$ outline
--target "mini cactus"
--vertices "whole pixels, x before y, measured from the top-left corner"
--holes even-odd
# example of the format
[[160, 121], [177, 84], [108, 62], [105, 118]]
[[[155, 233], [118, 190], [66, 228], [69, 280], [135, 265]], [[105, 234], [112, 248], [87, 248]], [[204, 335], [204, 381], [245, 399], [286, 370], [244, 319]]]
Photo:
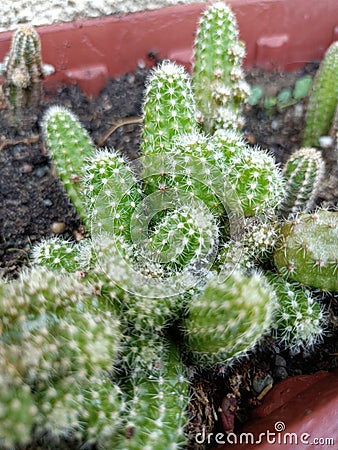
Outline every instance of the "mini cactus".
[[278, 306], [275, 313], [275, 319], [273, 323], [273, 333], [278, 340], [282, 342], [295, 353], [305, 348], [309, 350], [321, 341], [325, 332], [325, 314], [320, 304], [314, 299], [309, 290], [303, 287], [300, 283], [294, 282], [289, 282], [282, 277], [271, 273], [270, 272], [267, 276], [276, 293], [278, 301]]
[[[25, 109], [39, 106], [42, 93], [42, 86], [43, 70], [41, 58], [41, 47], [39, 35], [34, 28], [28, 25], [22, 25], [13, 34], [10, 51], [6, 58], [3, 73], [4, 80], [3, 91], [10, 108], [14, 124], [18, 124], [22, 118]], [[28, 120], [27, 116], [24, 120]]]
[[[77, 243], [57, 237], [51, 237], [53, 238], [46, 239], [33, 246], [31, 254], [31, 259], [32, 265], [41, 266], [53, 270], [69, 272], [75, 272], [79, 270], [85, 271], [89, 269], [92, 262], [92, 256], [90, 251], [91, 243], [87, 238]], [[87, 257], [83, 258], [83, 253], [87, 253]]]
[[321, 155], [320, 151], [312, 148], [301, 148], [292, 154], [287, 161], [283, 170], [283, 174], [285, 179], [285, 191], [283, 199], [279, 207], [279, 213], [285, 216], [299, 212], [307, 212], [313, 207], [319, 187], [324, 175], [325, 167], [325, 163]]
[[222, 2], [216, 2], [209, 6], [205, 11], [198, 28], [195, 43], [193, 74], [193, 89], [196, 99], [197, 107], [201, 113], [201, 126], [207, 133], [212, 134], [216, 129], [223, 128], [238, 129], [242, 125], [241, 112], [241, 105], [249, 95], [249, 88], [244, 79], [242, 68], [242, 61], [245, 55], [244, 45], [239, 41], [236, 18], [230, 8]]
[[338, 42], [333, 42], [326, 52], [315, 77], [309, 97], [305, 121], [305, 125], [302, 143], [302, 147], [319, 147], [319, 137], [328, 135], [333, 122], [338, 100]]
[[208, 281], [201, 293], [192, 297], [188, 307], [188, 315], [183, 324], [184, 337], [187, 350], [192, 360], [199, 365], [212, 365], [235, 359], [242, 356], [267, 334], [272, 324], [274, 311], [276, 306], [275, 293], [262, 275], [255, 273], [250, 276], [244, 275], [240, 270], [233, 270], [232, 272], [223, 274]]
[[281, 234], [274, 253], [274, 259], [278, 270], [290, 279], [308, 286], [324, 290], [334, 291], [338, 291], [338, 261], [337, 257], [338, 253], [338, 213], [325, 210], [318, 210], [313, 213], [301, 213], [293, 219], [285, 222], [281, 229]]
[[45, 113], [42, 123], [42, 128], [47, 149], [50, 153], [56, 166], [57, 171], [68, 194], [82, 220], [86, 221], [88, 211], [83, 200], [83, 192], [84, 188], [82, 180], [84, 165], [88, 158], [94, 154], [95, 148], [91, 139], [77, 117], [71, 111], [64, 107], [58, 106], [51, 106]]
[[195, 104], [191, 89], [190, 79], [183, 67], [169, 61], [164, 61], [160, 66], [154, 69], [147, 83], [143, 108], [143, 117], [144, 125], [142, 133], [141, 148], [142, 155], [145, 155], [167, 151], [172, 138], [184, 132], [188, 133], [197, 128]]
[[88, 214], [92, 232], [97, 233], [105, 232], [115, 237], [122, 236], [126, 241], [131, 241], [130, 228], [131, 218], [142, 198], [142, 193], [135, 176], [124, 158], [115, 152], [104, 149], [96, 152], [88, 161], [84, 169], [85, 174], [83, 183], [85, 187], [86, 201], [89, 206]]
[[279, 169], [276, 165], [273, 157], [258, 147], [248, 148], [243, 152], [233, 157], [230, 161], [225, 175], [229, 186], [232, 186], [240, 201], [244, 216], [247, 217], [257, 215], [264, 213], [267, 214], [273, 212], [281, 201], [284, 187], [284, 181], [281, 173]]

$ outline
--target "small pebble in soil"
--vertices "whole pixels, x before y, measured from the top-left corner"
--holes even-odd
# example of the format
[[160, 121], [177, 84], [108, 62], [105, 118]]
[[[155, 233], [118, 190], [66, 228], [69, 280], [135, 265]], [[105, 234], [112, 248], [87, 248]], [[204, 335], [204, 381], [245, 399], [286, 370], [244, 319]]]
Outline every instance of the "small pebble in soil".
[[48, 173], [50, 169], [49, 166], [45, 165], [45, 166], [40, 167], [36, 169], [35, 168], [34, 175], [38, 178], [42, 178]]
[[51, 226], [51, 229], [54, 234], [58, 234], [62, 233], [65, 229], [65, 223], [63, 222], [53, 222]]
[[279, 367], [286, 367], [287, 364], [285, 359], [281, 356], [280, 355], [276, 355], [275, 361], [275, 365]]
[[280, 379], [286, 379], [289, 375], [285, 367], [279, 366], [277, 366], [274, 371], [273, 373], [275, 378]]
[[330, 136], [321, 136], [319, 139], [319, 143], [321, 148], [325, 148], [323, 149], [329, 148], [333, 146], [333, 141], [334, 141], [332, 137]]
[[27, 174], [31, 172], [32, 172], [33, 168], [34, 167], [30, 164], [25, 164], [20, 168], [20, 172], [23, 174]]
[[271, 375], [270, 374], [266, 374], [266, 375], [262, 377], [261, 375], [256, 375], [253, 381], [253, 388], [257, 394], [260, 394], [268, 385], [273, 384], [273, 380], [274, 381]]
[[49, 199], [44, 199], [43, 201], [43, 205], [47, 207], [49, 207], [53, 205], [53, 202]]

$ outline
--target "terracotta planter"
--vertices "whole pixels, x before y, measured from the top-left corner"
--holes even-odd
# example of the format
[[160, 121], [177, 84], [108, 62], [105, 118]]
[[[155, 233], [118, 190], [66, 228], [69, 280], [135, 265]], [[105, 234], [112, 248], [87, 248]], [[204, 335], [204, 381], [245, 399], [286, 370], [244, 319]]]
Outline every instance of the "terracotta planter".
[[250, 422], [237, 431], [235, 435], [231, 433], [227, 436], [220, 434], [216, 440], [220, 445], [214, 450], [237, 449], [249, 450], [259, 448], [260, 450], [277, 449], [292, 450], [299, 449], [303, 450], [312, 448], [331, 449], [337, 448], [338, 440], [337, 424], [338, 416], [338, 372], [327, 372], [321, 371], [313, 375], [295, 376], [282, 381], [266, 396], [261, 406], [252, 411]]
[[[52, 64], [57, 71], [45, 81], [47, 88], [54, 88], [60, 83], [77, 83], [88, 96], [97, 96], [109, 77], [114, 77], [133, 70], [141, 59], [148, 65], [153, 64], [148, 54], [152, 52], [163, 58], [170, 58], [182, 63], [189, 68], [191, 60], [193, 39], [198, 18], [206, 3], [195, 3], [190, 5], [174, 6], [152, 11], [131, 14], [123, 16], [114, 16], [49, 26], [42, 26], [38, 30], [41, 37], [44, 63]], [[268, 68], [292, 69], [313, 60], [319, 60], [330, 43], [338, 38], [338, 0], [250, 0], [227, 0], [237, 16], [241, 37], [245, 42], [247, 51], [246, 66], [262, 66]], [[0, 33], [0, 62], [9, 50], [11, 33]]]

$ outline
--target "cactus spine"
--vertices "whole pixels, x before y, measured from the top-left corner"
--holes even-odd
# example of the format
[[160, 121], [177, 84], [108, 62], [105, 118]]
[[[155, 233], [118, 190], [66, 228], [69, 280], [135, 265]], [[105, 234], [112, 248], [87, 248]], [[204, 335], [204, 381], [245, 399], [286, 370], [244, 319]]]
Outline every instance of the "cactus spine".
[[312, 214], [302, 213], [292, 220], [286, 221], [281, 230], [281, 235], [274, 254], [274, 260], [279, 271], [287, 276], [292, 280], [297, 281], [305, 285], [325, 290], [334, 291], [338, 291], [338, 279], [337, 275], [338, 263], [337, 254], [338, 256], [338, 213], [324, 210], [318, 210]]
[[[28, 25], [22, 25], [14, 32], [10, 50], [5, 61], [5, 67], [3, 73], [4, 80], [3, 91], [10, 108], [14, 124], [18, 124], [21, 119], [25, 109], [30, 108], [38, 107], [41, 99], [42, 91], [42, 86], [43, 70], [41, 58], [41, 45], [39, 36], [35, 29]], [[27, 116], [24, 120], [28, 120]]]
[[327, 50], [321, 63], [313, 83], [312, 89], [310, 93], [305, 121], [305, 125], [302, 144], [303, 147], [319, 147], [319, 137], [328, 135], [332, 124], [337, 106], [338, 92], [338, 42], [334, 42]]
[[244, 76], [241, 65], [245, 54], [244, 45], [239, 41], [236, 18], [230, 8], [222, 2], [216, 2], [207, 8], [199, 23], [195, 43], [195, 60], [193, 70], [193, 89], [196, 99], [197, 107], [201, 113], [201, 121], [203, 129], [208, 133], [212, 133], [219, 128], [226, 128], [237, 129], [241, 126], [242, 120], [240, 116], [241, 112], [241, 105], [249, 95], [248, 87], [244, 80]]
[[304, 211], [305, 212], [309, 210], [313, 207], [316, 196], [325, 172], [325, 163], [321, 155], [320, 151], [312, 148], [301, 148], [292, 154], [287, 161], [283, 170], [284, 179], [286, 180], [285, 185], [285, 191], [283, 200], [279, 208], [279, 212], [284, 216], [298, 212]]

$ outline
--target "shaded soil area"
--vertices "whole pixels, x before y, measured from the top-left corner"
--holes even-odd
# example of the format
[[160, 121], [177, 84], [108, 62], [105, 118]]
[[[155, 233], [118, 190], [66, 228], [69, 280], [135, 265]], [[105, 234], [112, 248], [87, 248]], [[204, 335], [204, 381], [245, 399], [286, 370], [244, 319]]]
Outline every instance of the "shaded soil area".
[[[0, 274], [9, 278], [15, 278], [23, 265], [28, 265], [31, 246], [45, 237], [60, 233], [65, 237], [77, 239], [83, 232], [79, 218], [64, 191], [52, 166], [43, 144], [39, 127], [35, 125], [31, 131], [17, 130], [8, 126], [6, 119], [7, 112], [3, 104], [0, 115]], [[254, 350], [247, 358], [233, 365], [196, 373], [192, 377], [193, 400], [191, 404], [191, 420], [188, 431], [193, 434], [201, 430], [201, 424], [212, 429], [222, 399], [228, 394], [234, 394], [238, 408], [235, 419], [235, 427], [247, 419], [250, 408], [260, 403], [260, 394], [266, 386], [292, 375], [312, 373], [318, 370], [328, 370], [338, 366], [338, 295], [318, 292], [317, 297], [326, 307], [330, 320], [330, 328], [314, 354], [304, 352], [292, 356], [287, 348], [277, 347], [275, 343], [267, 341], [264, 345]], [[146, 69], [138, 68], [135, 72], [110, 81], [97, 99], [87, 99], [77, 87], [64, 87], [55, 93], [46, 92], [43, 107], [39, 114], [40, 119], [44, 109], [52, 104], [61, 104], [70, 108], [77, 114], [95, 142], [104, 146], [113, 147], [131, 159], [138, 157], [140, 133], [140, 123], [138, 119], [141, 113], [145, 79], [148, 73]], [[267, 109], [261, 104], [245, 109], [246, 121], [244, 132], [250, 144], [258, 144], [272, 152], [278, 163], [283, 164], [292, 151], [300, 147], [306, 107], [306, 98], [287, 107]], [[247, 73], [247, 81], [252, 85], [260, 85], [267, 96], [275, 96], [281, 89], [294, 85], [297, 79], [305, 73], [313, 76], [317, 66], [313, 64], [300, 71], [286, 74], [264, 73], [258, 70]], [[319, 192], [317, 203], [332, 207], [338, 203], [338, 171], [334, 149], [327, 148], [323, 153], [327, 166], [327, 174]], [[65, 444], [65, 448], [79, 448], [75, 445]], [[216, 420], [216, 428], [221, 430], [220, 422]], [[200, 448], [192, 441], [191, 448]]]

